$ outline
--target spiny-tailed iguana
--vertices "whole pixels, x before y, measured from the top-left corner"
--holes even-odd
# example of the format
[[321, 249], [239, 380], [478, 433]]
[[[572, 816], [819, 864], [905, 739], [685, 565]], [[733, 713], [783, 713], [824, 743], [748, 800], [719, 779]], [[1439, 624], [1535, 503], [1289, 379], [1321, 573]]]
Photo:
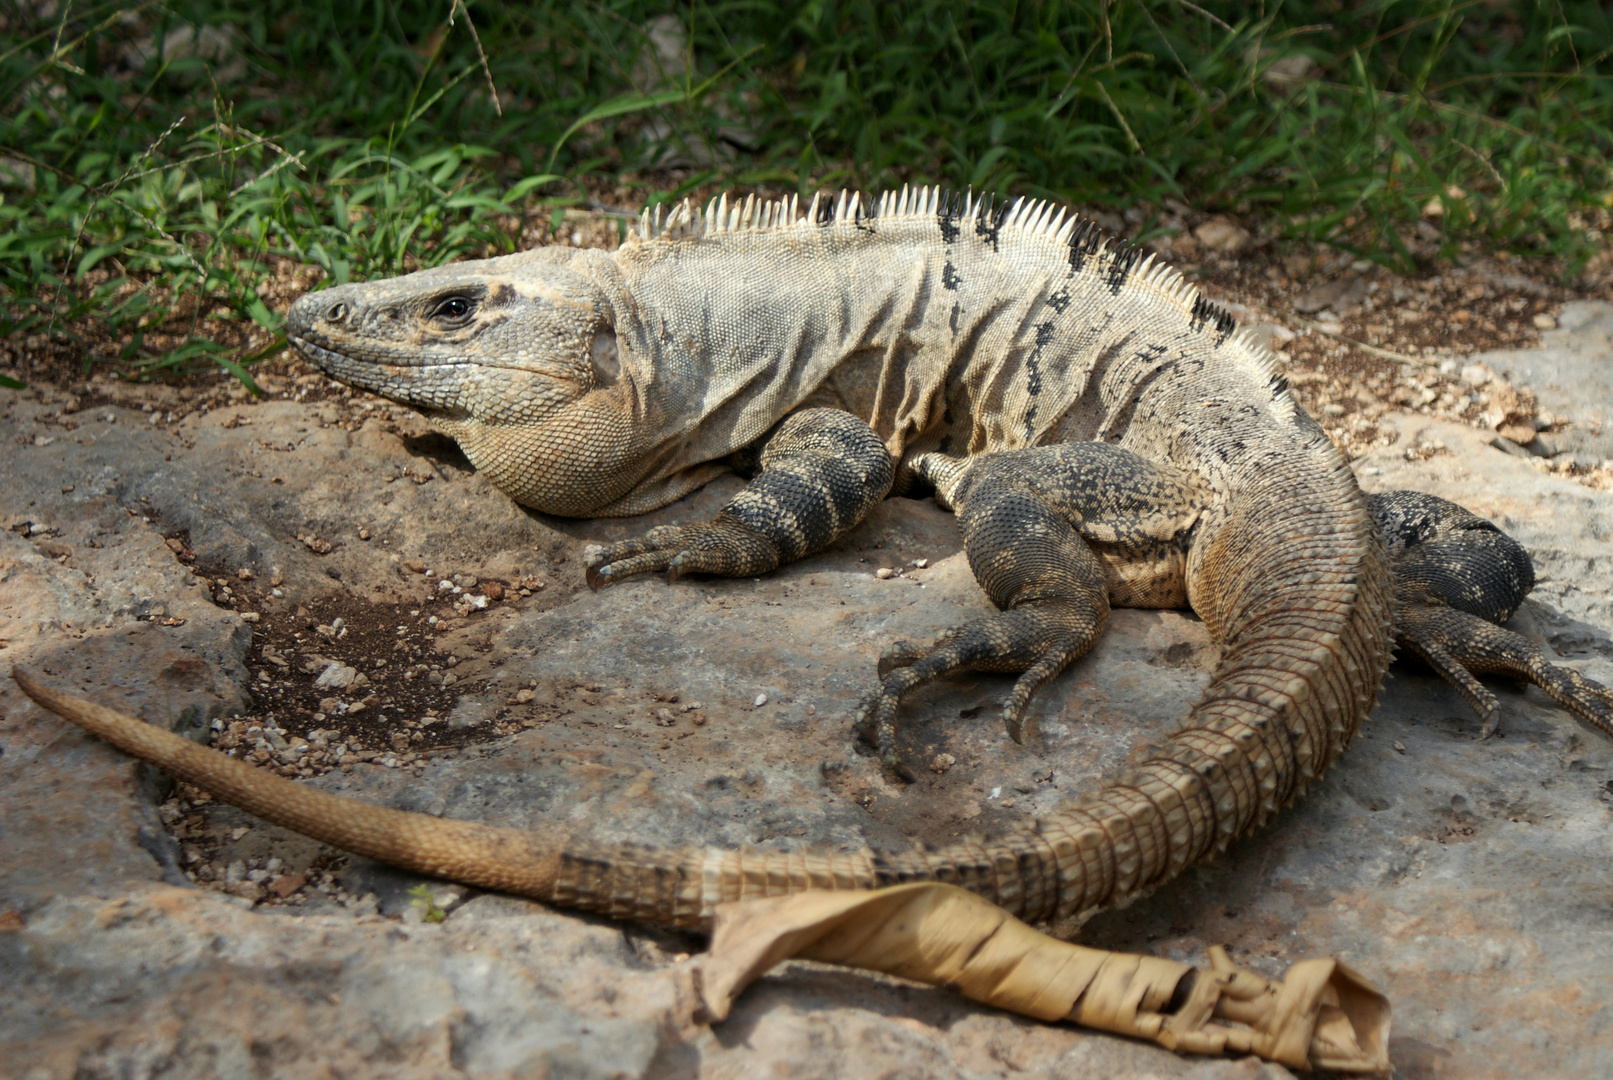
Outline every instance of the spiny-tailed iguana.
[[[759, 471], [712, 522], [662, 529], [591, 553], [586, 572], [592, 586], [647, 572], [755, 575], [818, 550], [845, 533], [891, 490], [927, 484], [960, 516], [968, 562], [1000, 613], [954, 630], [933, 646], [893, 645], [859, 717], [864, 734], [898, 770], [897, 706], [905, 691], [960, 666], [1022, 673], [1003, 710], [1014, 737], [1032, 694], [1098, 640], [1112, 604], [1194, 608], [1222, 652], [1208, 689], [1170, 741], [1124, 777], [1009, 835], [927, 851], [830, 853], [604, 848], [354, 804], [284, 780], [93, 707], [74, 718], [122, 747], [261, 816], [356, 852], [438, 876], [637, 920], [704, 927], [718, 902], [812, 888], [863, 888], [928, 878], [962, 884], [1030, 922], [1078, 917], [1151, 888], [1240, 836], [1292, 799], [1339, 755], [1371, 708], [1396, 638], [1451, 679], [1492, 727], [1498, 705], [1470, 672], [1500, 671], [1538, 682], [1574, 713], [1613, 731], [1613, 696], [1499, 627], [1534, 581], [1528, 558], [1510, 538], [1453, 504], [1408, 492], [1367, 500], [1339, 449], [1296, 404], [1267, 350], [1173, 271], [1054, 206], [908, 190], [871, 200], [756, 201], [647, 213], [617, 253], [551, 248], [308, 294], [290, 309], [290, 340], [333, 377], [419, 409], [515, 501], [564, 516], [634, 515], [676, 500], [747, 455]], [[24, 676], [23, 687], [46, 705], [71, 705]]]

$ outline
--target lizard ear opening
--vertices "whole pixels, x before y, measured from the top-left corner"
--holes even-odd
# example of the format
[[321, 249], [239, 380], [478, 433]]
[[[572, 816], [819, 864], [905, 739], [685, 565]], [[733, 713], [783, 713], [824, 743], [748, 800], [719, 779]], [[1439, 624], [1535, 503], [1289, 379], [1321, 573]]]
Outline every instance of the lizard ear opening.
[[591, 345], [590, 357], [593, 370], [595, 387], [603, 387], [613, 385], [621, 375], [621, 365], [616, 336], [612, 330], [602, 329], [594, 335]]

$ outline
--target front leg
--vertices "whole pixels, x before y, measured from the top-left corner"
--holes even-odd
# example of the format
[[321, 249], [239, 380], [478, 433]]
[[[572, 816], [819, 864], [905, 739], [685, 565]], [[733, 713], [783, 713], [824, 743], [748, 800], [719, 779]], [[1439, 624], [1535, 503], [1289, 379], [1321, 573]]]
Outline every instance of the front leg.
[[1475, 677], [1479, 674], [1500, 674], [1540, 686], [1558, 705], [1613, 737], [1613, 690], [1569, 668], [1553, 664], [1536, 644], [1516, 633], [1449, 606], [1397, 603], [1395, 619], [1397, 644], [1424, 661], [1451, 684], [1482, 720], [1481, 738], [1488, 738], [1499, 729], [1501, 701]]
[[658, 527], [640, 538], [604, 545], [586, 555], [586, 581], [593, 590], [638, 573], [665, 572], [670, 582], [691, 571], [731, 577], [755, 576], [824, 548], [849, 531], [889, 492], [894, 476], [893, 462], [884, 444], [864, 421], [846, 412], [817, 407], [792, 414], [779, 424], [768, 438], [759, 459], [760, 473], [712, 520], [691, 525]]
[[1535, 644], [1500, 625], [1510, 618], [1534, 584], [1533, 564], [1524, 549], [1492, 523], [1447, 500], [1420, 492], [1394, 491], [1369, 497], [1369, 508], [1384, 535], [1396, 580], [1396, 644], [1425, 662], [1449, 682], [1482, 720], [1482, 738], [1494, 734], [1500, 722], [1500, 700], [1477, 679], [1478, 674], [1501, 674], [1538, 685], [1562, 707], [1613, 737], [1613, 691], [1569, 668], [1553, 664]]

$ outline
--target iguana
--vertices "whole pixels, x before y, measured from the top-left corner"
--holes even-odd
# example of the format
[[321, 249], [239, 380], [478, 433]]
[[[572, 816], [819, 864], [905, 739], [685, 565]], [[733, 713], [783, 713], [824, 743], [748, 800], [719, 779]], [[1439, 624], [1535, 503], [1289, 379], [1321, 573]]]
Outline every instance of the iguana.
[[[1613, 693], [1547, 661], [1531, 643], [1499, 627], [1534, 583], [1527, 554], [1492, 525], [1445, 501], [1405, 491], [1368, 500], [1339, 449], [1296, 403], [1268, 350], [1172, 270], [1056, 206], [908, 189], [874, 198], [728, 202], [646, 212], [618, 252], [548, 248], [308, 294], [290, 308], [288, 338], [330, 376], [418, 409], [516, 502], [562, 516], [634, 515], [673, 501], [738, 463], [755, 477], [714, 519], [604, 546], [586, 559], [591, 587], [650, 572], [754, 576], [832, 544], [889, 493], [927, 486], [959, 514], [968, 562], [999, 613], [955, 629], [927, 648], [899, 641], [886, 653], [857, 723], [888, 765], [900, 771], [898, 702], [909, 689], [959, 667], [1020, 673], [1002, 714], [1015, 738], [1034, 692], [1096, 643], [1112, 606], [1193, 607], [1222, 652], [1207, 689], [1170, 741], [1114, 782], [1000, 838], [904, 852], [663, 851], [596, 846], [372, 807], [316, 792], [81, 701], [74, 719], [119, 746], [258, 815], [352, 851], [429, 874], [630, 919], [704, 928], [718, 902], [812, 888], [863, 888], [924, 879], [961, 884], [1030, 922], [1074, 919], [1147, 890], [1243, 835], [1295, 796], [1339, 755], [1369, 713], [1396, 640], [1451, 679], [1493, 729], [1499, 705], [1471, 673], [1500, 672], [1537, 682], [1574, 713], [1613, 733]], [[72, 713], [74, 704], [22, 675], [18, 681], [41, 703]]]

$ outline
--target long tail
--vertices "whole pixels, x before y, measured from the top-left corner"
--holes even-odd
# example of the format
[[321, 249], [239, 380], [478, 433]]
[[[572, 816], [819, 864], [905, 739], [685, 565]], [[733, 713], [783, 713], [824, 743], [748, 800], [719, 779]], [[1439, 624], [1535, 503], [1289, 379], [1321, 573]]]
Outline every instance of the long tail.
[[322, 792], [252, 766], [110, 708], [48, 688], [19, 667], [12, 668], [12, 677], [32, 700], [122, 750], [259, 817], [356, 854], [422, 873], [494, 890], [545, 898], [553, 894], [562, 860], [558, 847], [526, 833], [396, 810]]

